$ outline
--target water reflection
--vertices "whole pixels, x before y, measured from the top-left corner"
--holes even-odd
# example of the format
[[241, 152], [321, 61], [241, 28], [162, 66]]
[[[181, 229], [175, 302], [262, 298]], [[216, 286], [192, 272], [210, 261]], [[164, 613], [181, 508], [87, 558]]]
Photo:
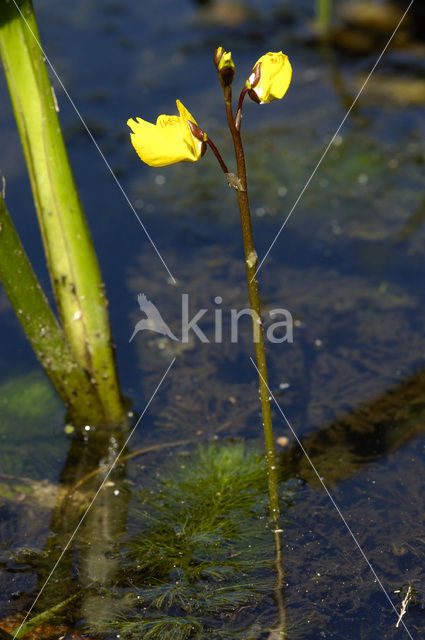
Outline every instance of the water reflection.
[[[366, 464], [371, 463], [402, 446], [410, 440], [422, 434], [425, 429], [425, 424], [423, 420], [425, 394], [424, 396], [425, 371], [421, 370], [380, 396], [362, 405], [355, 410], [342, 416], [327, 426], [323, 426], [302, 440], [303, 446], [307, 452], [319, 475], [324, 478], [326, 485], [333, 485], [349, 478], [363, 469]], [[318, 485], [319, 481], [310, 464], [296, 444], [279, 455], [283, 472], [290, 477], [297, 476], [312, 485]]]

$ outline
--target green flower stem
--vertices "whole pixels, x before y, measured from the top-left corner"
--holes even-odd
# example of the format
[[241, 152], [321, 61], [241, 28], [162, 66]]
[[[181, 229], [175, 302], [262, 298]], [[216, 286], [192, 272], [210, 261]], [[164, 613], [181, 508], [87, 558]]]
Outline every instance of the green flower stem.
[[249, 294], [250, 306], [254, 313], [252, 319], [256, 357], [259, 374], [259, 382], [260, 398], [263, 422], [268, 472], [269, 499], [272, 518], [276, 524], [279, 516], [278, 483], [274, 442], [271, 414], [267, 369], [258, 285], [256, 274], [257, 256], [254, 246], [250, 210], [247, 189], [246, 164], [241, 136], [239, 131], [236, 127], [232, 111], [232, 95], [231, 86], [226, 86], [224, 91], [227, 119], [233, 140], [237, 165], [238, 181], [236, 187], [239, 208], [244, 246], [246, 272]]
[[70, 417], [79, 425], [91, 420], [97, 422], [102, 414], [102, 409], [97, 395], [86, 373], [76, 361], [70, 350], [63, 333], [38, 282], [3, 200], [0, 194], [0, 279], [36, 355], [69, 411]]
[[90, 373], [91, 380], [96, 387], [109, 423], [116, 424], [122, 421], [124, 413], [115, 364], [105, 293], [99, 267], [87, 224], [76, 189], [57, 115], [57, 106], [40, 47], [40, 40], [31, 0], [17, 0], [23, 19], [12, 0], [0, 0], [0, 50], [29, 174], [45, 251], [55, 297], [65, 334], [78, 363]]

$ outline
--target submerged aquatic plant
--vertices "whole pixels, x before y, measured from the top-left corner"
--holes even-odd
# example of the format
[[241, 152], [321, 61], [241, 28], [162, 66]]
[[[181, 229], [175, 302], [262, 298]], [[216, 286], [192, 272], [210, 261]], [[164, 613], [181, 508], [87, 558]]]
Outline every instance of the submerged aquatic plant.
[[[132, 527], [134, 532], [119, 550], [122, 571], [120, 581], [112, 590], [111, 610], [115, 613], [108, 624], [122, 636], [163, 640], [193, 638], [249, 638], [255, 629], [271, 627], [276, 615], [272, 594], [275, 585], [273, 540], [267, 524], [267, 486], [264, 458], [260, 452], [246, 449], [242, 443], [201, 447], [190, 458], [182, 457], [171, 469], [158, 471], [154, 480], [140, 492], [132, 514]], [[290, 505], [294, 489], [287, 486], [282, 493], [281, 504]]]

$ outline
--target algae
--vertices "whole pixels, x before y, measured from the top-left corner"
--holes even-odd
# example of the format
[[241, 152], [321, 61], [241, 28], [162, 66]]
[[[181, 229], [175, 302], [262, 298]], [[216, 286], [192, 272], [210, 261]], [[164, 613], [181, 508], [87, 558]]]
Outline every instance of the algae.
[[[60, 460], [64, 454], [67, 441], [63, 435], [63, 407], [50, 382], [42, 371], [33, 371], [3, 382], [0, 386], [0, 468], [3, 474], [7, 474], [44, 479], [52, 472], [60, 470]], [[55, 431], [60, 425], [61, 438], [54, 437]]]

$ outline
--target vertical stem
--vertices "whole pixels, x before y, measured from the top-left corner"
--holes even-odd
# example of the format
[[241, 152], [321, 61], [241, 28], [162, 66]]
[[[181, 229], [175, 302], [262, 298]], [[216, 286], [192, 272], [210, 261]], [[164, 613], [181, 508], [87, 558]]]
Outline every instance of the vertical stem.
[[268, 378], [260, 302], [256, 273], [257, 255], [254, 248], [251, 218], [247, 189], [246, 166], [242, 141], [240, 133], [235, 124], [232, 111], [232, 97], [231, 86], [224, 87], [224, 94], [228, 124], [232, 135], [236, 157], [239, 182], [237, 193], [244, 247], [246, 272], [248, 286], [250, 305], [254, 313], [252, 317], [256, 357], [259, 374], [259, 386], [268, 472], [269, 500], [272, 519], [276, 527], [279, 515], [278, 483], [274, 442], [268, 384]]
[[279, 507], [278, 480], [271, 413], [267, 368], [258, 284], [256, 273], [257, 255], [254, 247], [251, 218], [247, 187], [246, 165], [240, 129], [242, 110], [242, 103], [246, 92], [242, 91], [237, 110], [238, 123], [236, 124], [232, 111], [232, 95], [231, 86], [226, 86], [224, 90], [227, 120], [232, 135], [236, 157], [238, 178], [237, 194], [244, 246], [246, 273], [249, 293], [250, 306], [254, 313], [252, 318], [254, 339], [258, 372], [260, 397], [265, 441], [268, 476], [269, 503], [274, 532], [275, 560], [276, 580], [274, 592], [278, 615], [277, 623], [269, 636], [270, 640], [286, 637], [287, 618], [285, 605], [283, 551], [282, 531], [279, 526]]
[[88, 371], [97, 390], [109, 422], [116, 424], [123, 420], [124, 412], [116, 370], [104, 288], [96, 255], [74, 181], [58, 119], [56, 103], [39, 43], [40, 39], [31, 0], [15, 0], [0, 0], [0, 51], [29, 174], [51, 280], [64, 332], [76, 359], [82, 368]]

